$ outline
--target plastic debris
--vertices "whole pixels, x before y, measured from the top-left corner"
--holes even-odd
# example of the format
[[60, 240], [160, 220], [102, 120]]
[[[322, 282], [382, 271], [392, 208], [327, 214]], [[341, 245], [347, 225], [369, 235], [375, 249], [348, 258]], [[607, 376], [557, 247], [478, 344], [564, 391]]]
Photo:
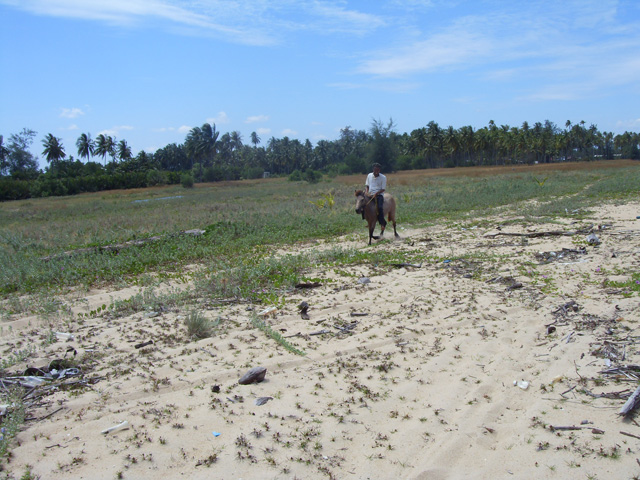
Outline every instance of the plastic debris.
[[601, 242], [597, 235], [593, 233], [592, 233], [587, 236], [587, 243], [590, 245], [599, 245]]
[[529, 382], [527, 381], [522, 380], [518, 381], [514, 380], [513, 384], [524, 390], [527, 390], [529, 386]]
[[219, 432], [213, 431], [212, 433], [214, 437], [217, 437], [221, 435], [221, 433]]
[[117, 425], [113, 426], [101, 431], [102, 434], [106, 434], [113, 433], [130, 428], [129, 422], [125, 420], [126, 421], [124, 421]]
[[277, 309], [275, 306], [272, 306], [265, 309], [258, 314], [261, 316], [267, 316], [267, 315], [275, 313]]
[[73, 341], [75, 338], [73, 334], [64, 332], [54, 332], [54, 333], [58, 339], [62, 340]]

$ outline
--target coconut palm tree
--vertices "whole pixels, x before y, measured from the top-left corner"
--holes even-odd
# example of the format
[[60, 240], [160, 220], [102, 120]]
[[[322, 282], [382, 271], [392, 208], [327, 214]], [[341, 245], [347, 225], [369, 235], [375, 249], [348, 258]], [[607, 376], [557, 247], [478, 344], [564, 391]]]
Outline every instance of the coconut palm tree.
[[82, 133], [76, 142], [78, 154], [81, 158], [86, 158], [89, 162], [94, 153], [94, 144], [92, 139], [90, 133]]
[[254, 146], [256, 149], [261, 140], [257, 133], [255, 131], [251, 133], [251, 142]]
[[109, 135], [99, 134], [96, 138], [95, 142], [94, 153], [97, 155], [101, 156], [104, 162], [107, 154], [111, 154], [113, 147], [113, 140]]
[[125, 139], [119, 141], [117, 145], [117, 155], [121, 162], [127, 161], [131, 159], [132, 157], [132, 152], [130, 146], [129, 147]]
[[54, 163], [66, 157], [66, 153], [64, 152], [64, 148], [59, 138], [55, 137], [49, 133], [42, 142], [43, 146], [44, 146], [43, 155], [45, 155], [48, 163], [54, 162]]

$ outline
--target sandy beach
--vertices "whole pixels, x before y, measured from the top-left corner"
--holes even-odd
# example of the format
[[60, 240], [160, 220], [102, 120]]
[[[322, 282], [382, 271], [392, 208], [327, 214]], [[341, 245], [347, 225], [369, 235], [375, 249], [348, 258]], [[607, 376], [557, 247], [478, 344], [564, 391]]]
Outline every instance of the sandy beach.
[[[602, 205], [575, 222], [570, 218], [524, 226], [498, 210], [491, 218], [445, 223], [420, 229], [398, 223], [400, 239], [389, 238], [368, 248], [366, 227], [357, 235], [279, 250], [278, 255], [341, 247], [391, 250], [401, 256], [419, 250], [435, 260], [416, 264], [370, 264], [318, 269], [311, 265], [308, 277], [320, 279], [321, 286], [292, 290], [275, 310], [262, 314], [267, 306], [236, 302], [219, 303], [203, 297], [197, 311], [220, 323], [213, 337], [195, 341], [187, 337], [184, 320], [190, 311], [166, 307], [114, 319], [102, 306], [132, 298], [144, 289], [137, 287], [97, 291], [64, 299], [78, 321], [50, 324], [33, 316], [4, 324], [0, 345], [3, 356], [44, 338], [52, 330], [74, 335], [38, 347], [36, 358], [11, 370], [48, 366], [53, 359], [74, 358], [82, 372], [65, 380], [70, 386], [47, 389], [29, 411], [7, 468], [17, 479], [27, 469], [44, 479], [153, 479], [157, 478], [226, 479], [459, 479], [464, 478], [613, 479], [640, 476], [640, 428], [633, 418], [623, 418], [617, 413], [638, 384], [636, 374], [621, 367], [638, 364], [640, 297], [608, 282], [627, 282], [640, 261], [640, 202]], [[253, 325], [249, 319], [257, 315], [305, 356], [292, 353]], [[267, 369], [265, 381], [243, 386], [237, 382], [250, 368], [259, 366]], [[129, 428], [106, 434], [100, 432], [126, 421]], [[297, 310], [300, 302], [308, 302], [307, 320]], [[165, 292], [190, 286], [178, 283], [162, 287]], [[587, 229], [599, 238], [589, 243]]]

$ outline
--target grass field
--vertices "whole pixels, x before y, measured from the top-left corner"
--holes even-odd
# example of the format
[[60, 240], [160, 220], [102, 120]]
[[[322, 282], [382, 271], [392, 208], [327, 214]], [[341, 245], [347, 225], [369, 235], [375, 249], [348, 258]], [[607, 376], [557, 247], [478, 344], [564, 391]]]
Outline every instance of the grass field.
[[[71, 288], [86, 288], [107, 283], [149, 282], [151, 278], [183, 274], [185, 265], [197, 263], [208, 267], [210, 271], [228, 270], [232, 266], [267, 265], [266, 270], [280, 270], [281, 266], [268, 268], [271, 247], [364, 232], [363, 220], [353, 212], [353, 190], [362, 186], [363, 176], [328, 178], [316, 185], [277, 179], [201, 184], [192, 190], [174, 186], [145, 189], [103, 192], [66, 197], [0, 203], [0, 293], [5, 299], [27, 293], [59, 293]], [[601, 200], [636, 195], [640, 179], [639, 163], [630, 161], [602, 162], [411, 171], [389, 174], [389, 190], [398, 198], [398, 224], [415, 226], [467, 217], [471, 211], [475, 220], [501, 206], [514, 205], [527, 222], [577, 211]], [[98, 248], [148, 238], [161, 235], [160, 240], [137, 246], [106, 251]], [[325, 195], [336, 203], [330, 208], [316, 205]], [[188, 229], [201, 229], [207, 232], [201, 236], [179, 234]]]

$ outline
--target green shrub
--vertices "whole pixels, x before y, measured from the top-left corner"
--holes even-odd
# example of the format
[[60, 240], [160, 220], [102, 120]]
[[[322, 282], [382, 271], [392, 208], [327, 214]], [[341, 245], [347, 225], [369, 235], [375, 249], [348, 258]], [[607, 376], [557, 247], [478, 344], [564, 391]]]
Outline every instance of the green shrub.
[[201, 313], [194, 310], [195, 311], [190, 312], [185, 320], [185, 325], [186, 325], [189, 338], [196, 339], [203, 339], [212, 336], [214, 331], [219, 324], [220, 320], [213, 321], [206, 318]]
[[185, 188], [193, 188], [194, 184], [194, 180], [193, 176], [189, 173], [186, 173], [181, 175], [180, 180], [181, 185]]

